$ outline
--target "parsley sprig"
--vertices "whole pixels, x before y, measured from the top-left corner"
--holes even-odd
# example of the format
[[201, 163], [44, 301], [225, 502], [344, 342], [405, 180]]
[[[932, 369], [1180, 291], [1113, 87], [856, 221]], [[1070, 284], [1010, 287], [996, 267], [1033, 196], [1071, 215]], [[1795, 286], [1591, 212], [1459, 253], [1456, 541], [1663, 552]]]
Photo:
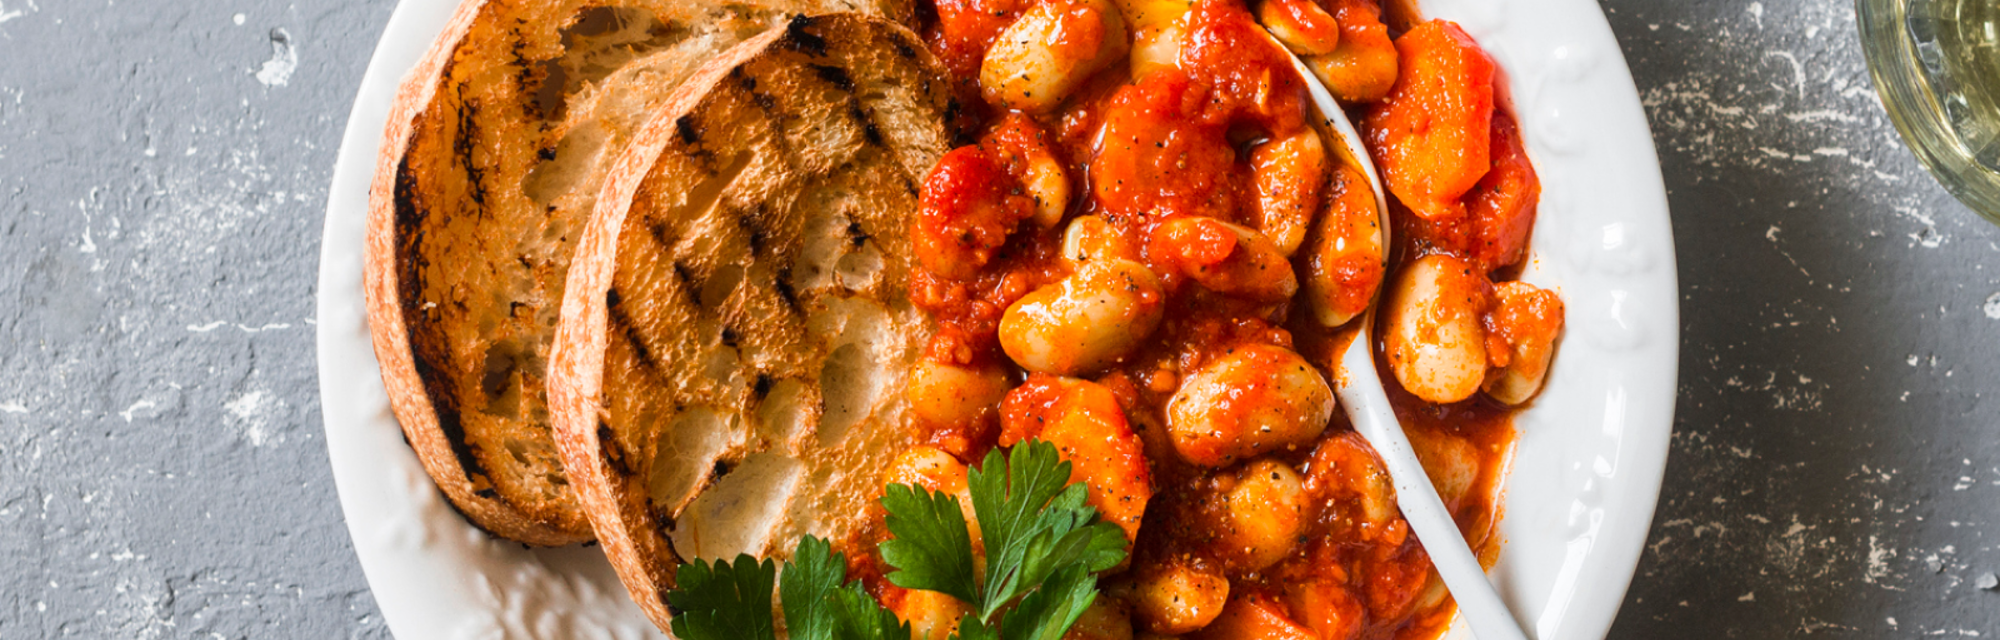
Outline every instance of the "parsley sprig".
[[[882, 559], [894, 569], [886, 578], [899, 587], [943, 592], [971, 606], [955, 637], [961, 640], [1059, 640], [1097, 597], [1096, 573], [1117, 565], [1125, 556], [1123, 531], [1098, 519], [1082, 485], [1068, 485], [1071, 467], [1050, 444], [1030, 440], [1007, 453], [991, 452], [969, 476], [969, 491], [986, 550], [983, 567], [974, 553], [970, 533], [956, 496], [906, 484], [890, 484], [882, 500], [891, 539], [880, 544]], [[774, 639], [772, 588], [775, 581], [787, 631], [793, 640], [908, 640], [912, 631], [846, 576], [845, 559], [824, 540], [806, 535], [781, 573], [773, 562], [741, 555], [733, 562], [696, 560], [680, 566], [669, 602], [677, 611], [671, 628], [682, 640]]]

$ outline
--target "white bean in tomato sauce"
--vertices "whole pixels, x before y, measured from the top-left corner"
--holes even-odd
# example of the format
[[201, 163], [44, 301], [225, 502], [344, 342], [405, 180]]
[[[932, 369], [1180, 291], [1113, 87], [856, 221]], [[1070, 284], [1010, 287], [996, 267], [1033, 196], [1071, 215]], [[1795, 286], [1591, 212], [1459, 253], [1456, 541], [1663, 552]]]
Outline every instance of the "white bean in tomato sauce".
[[1156, 276], [1143, 265], [1133, 261], [1113, 259], [1086, 264], [1069, 277], [1028, 294], [1008, 308], [998, 327], [1000, 346], [1015, 363], [1030, 371], [1067, 375], [1094, 372], [1133, 352], [1150, 336], [1161, 320], [1165, 298]]
[[1211, 467], [1223, 466], [1261, 455], [1307, 444], [1325, 429], [1336, 405], [1331, 390], [1320, 371], [1290, 349], [1269, 345], [1246, 345], [1221, 356], [1188, 377], [1167, 404], [1167, 427], [1177, 452], [1189, 463]]
[[981, 64], [979, 79], [983, 95], [989, 103], [1033, 113], [1047, 112], [1059, 105], [1091, 75], [1123, 58], [1129, 46], [1124, 19], [1108, 0], [1044, 0], [1033, 5], [997, 36]]
[[1383, 344], [1389, 367], [1403, 387], [1429, 403], [1453, 403], [1467, 399], [1479, 390], [1487, 371], [1486, 334], [1481, 318], [1490, 306], [1490, 287], [1468, 262], [1442, 253], [1421, 257], [1406, 267], [1389, 290], [1385, 305]]

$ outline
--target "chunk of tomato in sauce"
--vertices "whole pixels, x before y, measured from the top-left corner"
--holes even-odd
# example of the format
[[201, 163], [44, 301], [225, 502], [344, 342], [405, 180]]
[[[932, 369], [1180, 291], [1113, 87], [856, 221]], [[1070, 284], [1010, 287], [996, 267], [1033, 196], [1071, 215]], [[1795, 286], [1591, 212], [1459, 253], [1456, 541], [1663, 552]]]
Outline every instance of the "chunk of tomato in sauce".
[[1397, 226], [1396, 239], [1404, 255], [1413, 256], [1442, 253], [1460, 257], [1487, 274], [1519, 263], [1525, 253], [1537, 210], [1540, 188], [1538, 177], [1527, 155], [1514, 118], [1504, 111], [1495, 111], [1491, 130], [1491, 168], [1461, 200], [1466, 216], [1436, 219], [1410, 214], [1406, 203], [1394, 218]]
[[1491, 135], [1491, 169], [1465, 198], [1465, 204], [1477, 230], [1470, 257], [1488, 272], [1518, 263], [1525, 251], [1536, 213], [1540, 190], [1539, 180], [1526, 152], [1515, 119], [1503, 111], [1497, 111], [1494, 116]]
[[989, 131], [982, 136], [978, 145], [1008, 173], [1018, 179], [1025, 180], [1031, 164], [1035, 159], [1045, 156], [1052, 158], [1059, 164], [1067, 166], [1058, 152], [1057, 141], [1029, 116], [1016, 110], [1006, 114], [993, 123]]
[[969, 278], [975, 276], [1005, 243], [1017, 225], [1034, 214], [1034, 200], [1023, 193], [1017, 180], [978, 146], [965, 146], [946, 153], [927, 177], [922, 190], [919, 212], [914, 221], [911, 235], [916, 256], [924, 268], [947, 278]]
[[1196, 640], [1322, 640], [1315, 631], [1290, 618], [1284, 604], [1273, 598], [1260, 593], [1232, 597], [1217, 618], [1206, 627], [1191, 636]]
[[1198, 121], [1195, 117], [1211, 93], [1180, 70], [1170, 69], [1150, 74], [1140, 82], [1117, 92], [1104, 111], [1102, 149], [1090, 166], [1092, 189], [1098, 205], [1114, 218], [1131, 221], [1187, 215], [1232, 219], [1241, 195], [1231, 176], [1236, 157], [1222, 127]]
[[1417, 26], [1396, 40], [1402, 74], [1388, 95], [1364, 117], [1364, 138], [1382, 171], [1389, 190], [1416, 214], [1432, 221], [1463, 218], [1466, 211], [1460, 199], [1476, 185], [1491, 168], [1491, 129], [1495, 107], [1494, 91], [1495, 65], [1485, 52], [1453, 22], [1434, 20]]
[[1199, 0], [1184, 19], [1187, 29], [1182, 39], [1178, 65], [1198, 82], [1207, 86], [1208, 94], [1192, 114], [1213, 125], [1232, 126], [1250, 125], [1262, 129], [1264, 134], [1275, 136], [1293, 132], [1304, 126], [1304, 86], [1292, 71], [1290, 60], [1237, 0]]

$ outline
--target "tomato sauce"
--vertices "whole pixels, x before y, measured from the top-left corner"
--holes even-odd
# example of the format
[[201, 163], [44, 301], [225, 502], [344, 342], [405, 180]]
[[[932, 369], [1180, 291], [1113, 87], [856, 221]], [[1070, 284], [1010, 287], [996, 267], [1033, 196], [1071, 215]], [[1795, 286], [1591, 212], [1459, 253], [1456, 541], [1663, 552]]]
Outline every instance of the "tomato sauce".
[[[1455, 609], [1400, 512], [1380, 461], [1337, 410], [1309, 437], [1221, 467], [1193, 464], [1177, 453], [1169, 429], [1169, 406], [1195, 373], [1252, 345], [1294, 350], [1328, 377], [1353, 328], [1327, 329], [1287, 287], [1284, 274], [1243, 271], [1265, 254], [1280, 255], [1304, 278], [1312, 236], [1302, 246], [1267, 247], [1278, 234], [1261, 210], [1251, 151], [1271, 141], [1314, 131], [1304, 85], [1240, 0], [1199, 0], [1177, 24], [1175, 64], [1136, 77], [1121, 63], [1095, 75], [1050, 113], [1007, 112], [992, 120], [980, 142], [947, 153], [928, 177], [911, 234], [920, 263], [911, 278], [911, 300], [937, 323], [925, 355], [930, 361], [968, 367], [1003, 367], [1014, 390], [1004, 406], [955, 423], [915, 423], [918, 442], [952, 451], [969, 464], [986, 450], [1034, 435], [1075, 409], [1062, 380], [1078, 379], [1123, 411], [1116, 423], [1137, 438], [1092, 440], [1113, 447], [1093, 454], [1129, 465], [1142, 453], [1141, 492], [1109, 488], [1124, 504], [1142, 504], [1129, 566], [1104, 578], [1109, 598], [1141, 609], [1153, 577], [1169, 573], [1226, 582], [1227, 597], [1196, 626], [1133, 614], [1134, 630], [1213, 637], [1251, 632], [1324, 640], [1435, 637]], [[1511, 114], [1494, 97], [1494, 63], [1454, 24], [1431, 22], [1391, 35], [1374, 0], [1320, 0], [1339, 21], [1349, 52], [1327, 73], [1339, 95], [1356, 100], [1369, 149], [1387, 177], [1396, 227], [1394, 252], [1407, 259], [1436, 252], [1457, 256], [1491, 273], [1521, 261], [1540, 188]], [[1164, 306], [1160, 321], [1107, 365], [1059, 377], [1016, 367], [997, 337], [1003, 316], [1032, 292], [1059, 284], [1094, 262], [1134, 260], [1155, 275]], [[1468, 540], [1487, 564], [1497, 556], [1500, 483], [1513, 443], [1512, 408], [1481, 395], [1449, 405], [1428, 403], [1397, 386], [1379, 355], [1392, 404]], [[933, 0], [921, 19], [923, 36], [963, 84], [977, 85], [982, 58], [996, 35], [1033, 4], [1030, 0]], [[1267, 479], [1242, 475], [1257, 460], [1295, 470], [1302, 495], [1295, 542], [1275, 561], [1240, 545], [1241, 507], [1231, 492]], [[1312, 211], [1374, 211], [1373, 195], [1357, 169], [1336, 159], [1323, 168], [1302, 161], [1300, 191], [1319, 195]], [[1325, 265], [1348, 308], [1364, 308], [1387, 276], [1381, 260], [1347, 255]], [[886, 581], [873, 554], [854, 554], [849, 564], [875, 595], [893, 608], [905, 595]], [[1073, 221], [1095, 215], [1109, 232], [1065, 241]], [[887, 535], [878, 522], [853, 538], [848, 549], [870, 549]], [[1079, 468], [1073, 479], [1110, 483]], [[1048, 163], [1061, 167], [1061, 179], [1048, 181]]]

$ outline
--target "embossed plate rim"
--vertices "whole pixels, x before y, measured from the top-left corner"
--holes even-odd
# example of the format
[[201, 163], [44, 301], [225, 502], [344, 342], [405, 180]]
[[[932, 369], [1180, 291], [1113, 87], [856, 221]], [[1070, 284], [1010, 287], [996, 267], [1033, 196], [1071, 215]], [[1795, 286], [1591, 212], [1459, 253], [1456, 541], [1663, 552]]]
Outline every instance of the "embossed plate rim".
[[[1423, 0], [1426, 15], [1456, 19], [1500, 61], [1546, 191], [1527, 280], [1563, 291], [1571, 324], [1544, 395], [1518, 419], [1522, 438], [1507, 481], [1506, 515], [1499, 526], [1506, 545], [1492, 576], [1531, 634], [1544, 640], [1603, 637], [1616, 613], [1648, 532], [1668, 449], [1678, 351], [1678, 297], [1667, 203], [1643, 110], [1617, 44], [1598, 7], [1586, 0]], [[444, 503], [408, 448], [389, 411], [365, 325], [360, 277], [367, 190], [395, 86], [420, 57], [456, 8], [452, 0], [404, 0], [391, 16], [356, 96], [334, 171], [322, 244], [317, 321], [318, 364], [329, 457], [355, 550], [389, 628], [402, 638], [657, 638], [593, 547], [534, 550], [493, 540], [464, 521]], [[1447, 638], [1472, 637], [1456, 625]]]

